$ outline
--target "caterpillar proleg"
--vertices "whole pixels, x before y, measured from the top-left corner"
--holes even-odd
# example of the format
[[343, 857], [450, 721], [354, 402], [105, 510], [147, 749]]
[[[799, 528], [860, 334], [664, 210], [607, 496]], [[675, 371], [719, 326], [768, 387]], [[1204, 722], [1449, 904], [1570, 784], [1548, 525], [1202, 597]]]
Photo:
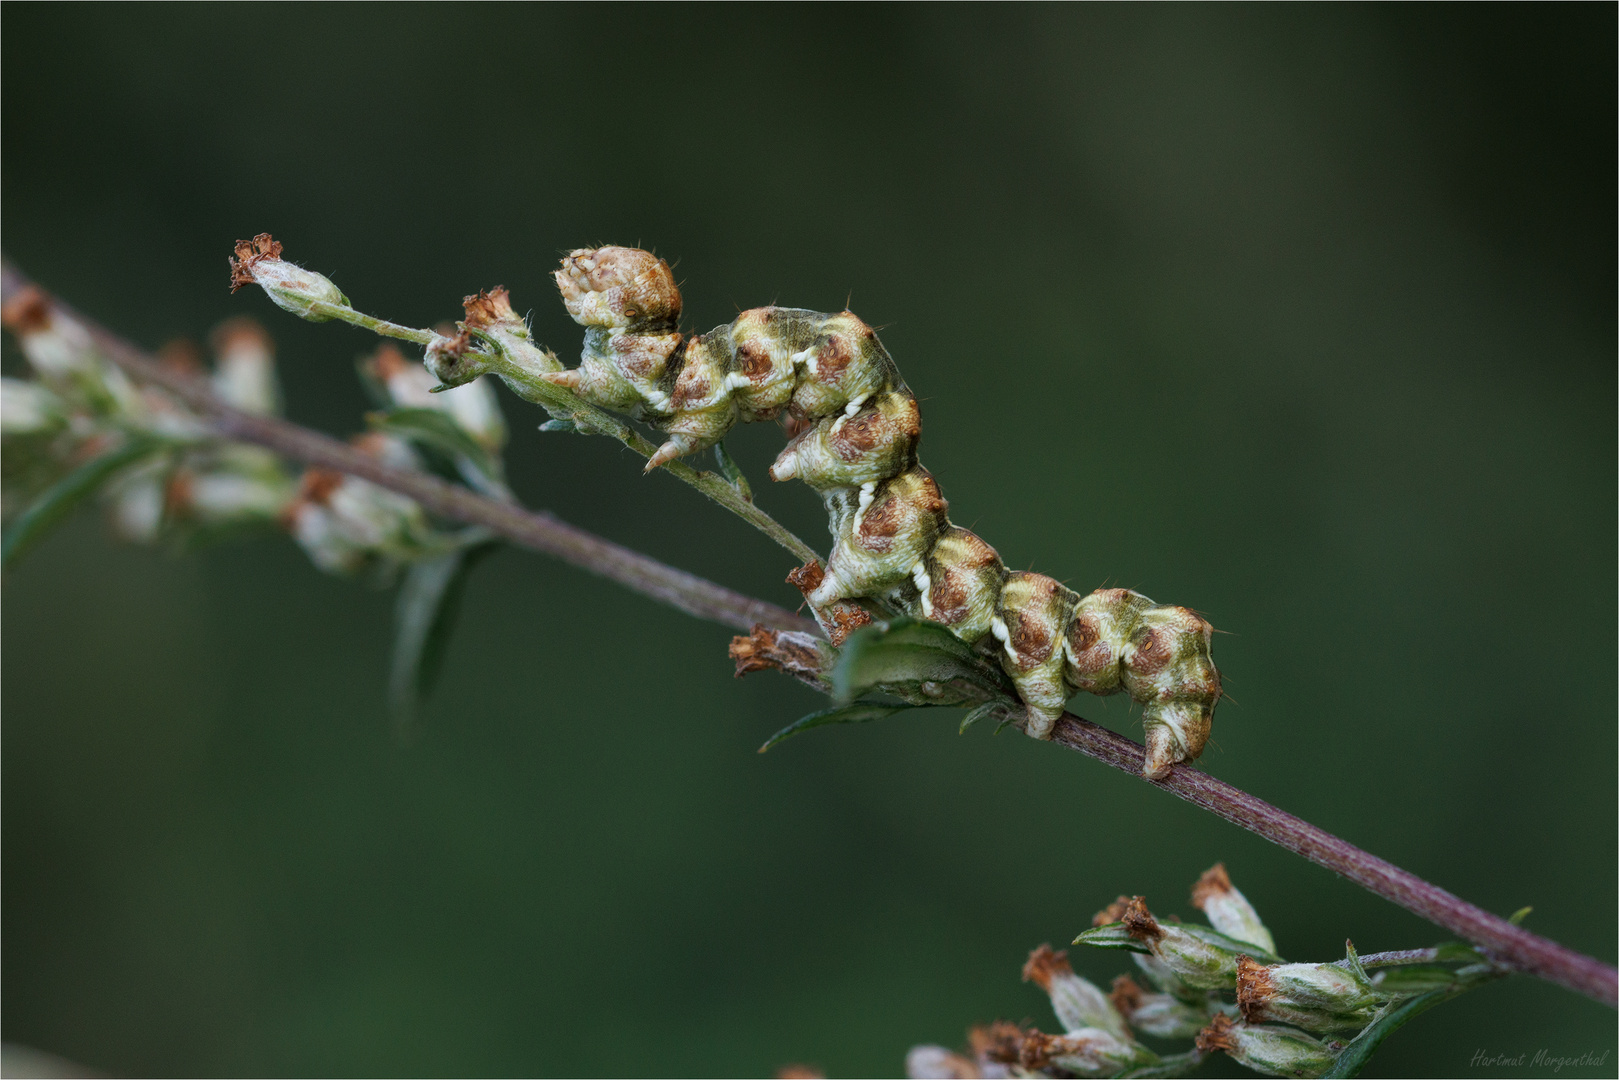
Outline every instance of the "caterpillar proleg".
[[1144, 707], [1147, 755], [1143, 774], [1159, 778], [1175, 763], [1196, 760], [1205, 745], [1222, 687], [1210, 654], [1211, 626], [1187, 608], [1158, 604], [1128, 589], [1102, 589], [1082, 597], [1048, 576], [1008, 570], [993, 548], [969, 530], [951, 524], [939, 485], [916, 457], [922, 429], [917, 401], [873, 330], [849, 311], [832, 314], [772, 306], [745, 311], [729, 324], [692, 337], [678, 331], [681, 297], [668, 265], [649, 252], [623, 247], [575, 250], [554, 275], [570, 316], [587, 328], [580, 366], [541, 375], [605, 409], [636, 416], [666, 433], [667, 439], [648, 462], [648, 469], [714, 445], [737, 423], [780, 418], [791, 439], [769, 471], [773, 480], [799, 479], [822, 495], [835, 544], [823, 576], [802, 575], [809, 603], [819, 611], [845, 600], [872, 599], [944, 625], [969, 645], [993, 645], [1027, 710], [1027, 734], [1048, 739], [1069, 695], [1080, 689], [1100, 696], [1123, 691]]

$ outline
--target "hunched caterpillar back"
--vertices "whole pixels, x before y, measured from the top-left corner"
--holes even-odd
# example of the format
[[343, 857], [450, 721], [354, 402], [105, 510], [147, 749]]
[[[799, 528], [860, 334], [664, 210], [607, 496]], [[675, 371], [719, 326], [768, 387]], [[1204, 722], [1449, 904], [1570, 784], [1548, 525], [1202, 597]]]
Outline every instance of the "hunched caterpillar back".
[[677, 329], [682, 300], [669, 266], [651, 253], [621, 246], [572, 251], [554, 276], [571, 317], [587, 328], [580, 367], [541, 375], [599, 406], [641, 419], [669, 435], [646, 468], [713, 446], [737, 423], [781, 418], [791, 439], [770, 470], [773, 480], [800, 479], [822, 494], [835, 543], [823, 576], [794, 575], [835, 644], [847, 626], [825, 614], [841, 601], [869, 599], [942, 624], [971, 646], [995, 638], [999, 659], [1026, 707], [1028, 734], [1048, 739], [1069, 695], [1078, 689], [1103, 696], [1123, 690], [1144, 707], [1147, 753], [1143, 774], [1161, 778], [1174, 763], [1194, 761], [1204, 748], [1222, 687], [1210, 654], [1211, 625], [1187, 608], [1157, 604], [1130, 589], [1100, 589], [1083, 598], [1048, 576], [1008, 570], [992, 547], [970, 531], [950, 523], [939, 485], [916, 457], [921, 431], [918, 403], [874, 331], [848, 310], [833, 315], [776, 306], [753, 309], [703, 335], [685, 336]]

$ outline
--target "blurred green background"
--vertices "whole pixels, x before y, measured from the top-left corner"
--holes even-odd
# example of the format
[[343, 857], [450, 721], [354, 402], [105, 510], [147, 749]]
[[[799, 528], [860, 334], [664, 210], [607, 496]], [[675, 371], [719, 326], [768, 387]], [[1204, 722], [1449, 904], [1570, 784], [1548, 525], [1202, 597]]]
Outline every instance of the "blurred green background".
[[[359, 331], [304, 324], [225, 284], [230, 243], [265, 229], [369, 311], [421, 325], [457, 316], [463, 293], [505, 283], [543, 341], [572, 358], [580, 340], [547, 279], [558, 253], [586, 243], [641, 243], [677, 261], [693, 328], [765, 302], [856, 311], [876, 326], [925, 405], [925, 456], [953, 507], [1017, 568], [1041, 568], [1081, 590], [1118, 583], [1209, 614], [1229, 692], [1202, 767], [1493, 910], [1535, 905], [1530, 927], [1611, 962], [1616, 950], [1615, 7], [1567, 7], [85, 7], [11, 5], [3, 12], [3, 226], [7, 254], [78, 307], [150, 347], [251, 312], [277, 335], [292, 417], [341, 435], [360, 426]], [[967, 1024], [1002, 1017], [1052, 1023], [1042, 995], [1017, 979], [1027, 949], [1068, 940], [1120, 891], [1190, 916], [1189, 884], [1222, 859], [1295, 959], [1434, 943], [1442, 932], [1313, 866], [1094, 762], [1013, 735], [955, 734], [956, 712], [818, 732], [758, 757], [762, 738], [818, 702], [785, 678], [731, 679], [725, 631], [538, 556], [508, 551], [480, 567], [420, 744], [396, 746], [383, 711], [390, 596], [318, 574], [286, 540], [270, 537], [185, 558], [116, 546], [86, 513], [4, 582], [4, 1036], [118, 1074], [760, 1075], [802, 1061], [841, 1076], [897, 1074], [913, 1042], [962, 1043]], [[543, 415], [505, 395], [515, 485], [528, 503], [750, 593], [794, 604], [781, 550], [607, 441], [537, 434]], [[1406, 1028], [1373, 1062], [1376, 1075], [1460, 1074], [1476, 1052], [1616, 1055], [1614, 1012], [1524, 977], [1480, 991]], [[787, 484], [760, 499], [801, 534], [825, 541], [818, 501]], [[782, 436], [759, 424], [731, 442], [757, 481]], [[1140, 723], [1124, 703], [1078, 699], [1077, 711], [1131, 733]], [[1105, 983], [1121, 965], [1100, 952], [1074, 957], [1079, 971]]]

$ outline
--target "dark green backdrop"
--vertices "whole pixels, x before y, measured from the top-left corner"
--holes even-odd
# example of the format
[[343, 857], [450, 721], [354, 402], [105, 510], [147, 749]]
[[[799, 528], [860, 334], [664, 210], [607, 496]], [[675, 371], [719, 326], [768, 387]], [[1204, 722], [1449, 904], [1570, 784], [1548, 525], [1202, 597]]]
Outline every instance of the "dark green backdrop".
[[[422, 324], [457, 316], [463, 293], [505, 283], [544, 341], [571, 357], [579, 342], [546, 277], [559, 251], [592, 242], [643, 243], [676, 260], [697, 328], [768, 301], [857, 312], [876, 325], [925, 405], [927, 457], [953, 507], [1016, 567], [1044, 569], [1083, 591], [1112, 582], [1209, 613], [1229, 690], [1203, 767], [1498, 912], [1534, 904], [1530, 926], [1600, 958], [1615, 957], [1615, 7], [1532, 8], [97, 6], [4, 7], [3, 202], [6, 253], [75, 304], [149, 346], [252, 312], [278, 335], [293, 417], [340, 434], [356, 429], [364, 402], [350, 363], [371, 341], [347, 327], [305, 325], [225, 286], [231, 241], [266, 229], [370, 311]], [[801, 1060], [843, 1076], [894, 1073], [914, 1041], [960, 1042], [972, 1021], [1050, 1016], [1017, 971], [1033, 944], [1066, 941], [1119, 891], [1189, 915], [1188, 884], [1222, 859], [1296, 959], [1425, 944], [1444, 935], [1384, 901], [1097, 763], [1012, 735], [957, 737], [953, 712], [815, 733], [758, 757], [758, 743], [817, 702], [783, 678], [731, 679], [726, 632], [539, 557], [506, 552], [480, 568], [421, 744], [395, 746], [383, 710], [389, 596], [317, 574], [288, 542], [273, 537], [184, 558], [116, 546], [87, 513], [4, 582], [4, 1037], [123, 1074], [764, 1074]], [[527, 502], [741, 589], [792, 604], [783, 552], [606, 441], [538, 435], [539, 414], [506, 396], [515, 483]], [[1387, 1045], [1378, 1075], [1537, 1072], [1469, 1067], [1475, 1053], [1603, 1054], [1614, 1070], [1615, 1014], [1547, 984], [1517, 978], [1429, 1015]], [[825, 537], [814, 497], [790, 484], [760, 499], [805, 536]], [[757, 480], [781, 436], [764, 424], [732, 441]], [[1080, 712], [1135, 732], [1130, 710], [1081, 698]], [[1120, 969], [1108, 953], [1077, 963], [1102, 982]]]

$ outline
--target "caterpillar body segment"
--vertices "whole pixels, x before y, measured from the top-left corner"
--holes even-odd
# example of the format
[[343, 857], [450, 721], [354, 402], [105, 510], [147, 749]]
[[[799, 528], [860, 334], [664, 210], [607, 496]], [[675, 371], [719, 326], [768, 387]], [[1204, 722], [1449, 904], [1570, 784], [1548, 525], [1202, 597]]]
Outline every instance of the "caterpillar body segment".
[[807, 598], [819, 610], [849, 599], [882, 598], [903, 611], [941, 623], [970, 645], [995, 648], [1026, 709], [1028, 734], [1048, 739], [1069, 695], [1078, 690], [1103, 695], [1124, 691], [1144, 707], [1147, 753], [1143, 774], [1160, 778], [1176, 762], [1195, 760], [1207, 741], [1221, 681], [1210, 657], [1210, 625], [1186, 608], [1160, 605], [1127, 589], [1103, 589], [1082, 597], [1045, 575], [1009, 571], [993, 548], [970, 531], [951, 524], [940, 486], [916, 458], [922, 426], [918, 404], [874, 331], [851, 312], [828, 314], [782, 307], [756, 308], [703, 335], [685, 336], [677, 328], [682, 301], [667, 263], [637, 248], [608, 247], [573, 251], [554, 275], [570, 315], [587, 328], [580, 367], [541, 376], [571, 389], [598, 406], [642, 418], [669, 436], [648, 463], [648, 469], [718, 443], [735, 424], [779, 417], [792, 437], [769, 471], [774, 480], [799, 479], [823, 495], [834, 543], [824, 574], [804, 577]]

